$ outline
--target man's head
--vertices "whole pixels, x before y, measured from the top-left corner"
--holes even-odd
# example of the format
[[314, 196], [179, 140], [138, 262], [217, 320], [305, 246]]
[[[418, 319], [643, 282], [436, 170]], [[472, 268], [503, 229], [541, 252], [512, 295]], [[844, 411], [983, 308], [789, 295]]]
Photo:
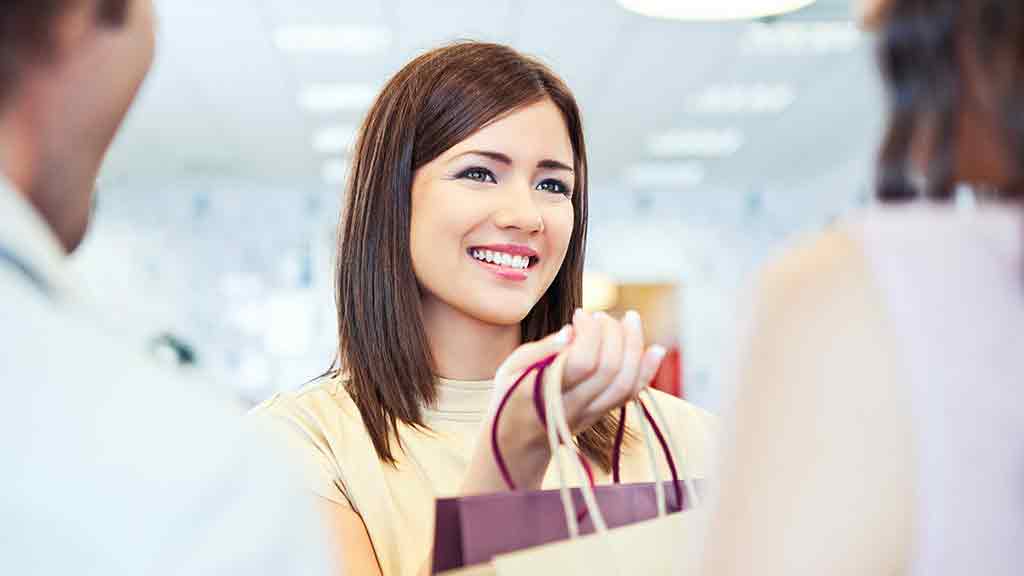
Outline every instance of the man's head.
[[0, 169], [45, 218], [68, 252], [78, 245], [87, 229], [96, 177], [105, 154], [153, 61], [154, 33], [152, 0], [0, 0]]

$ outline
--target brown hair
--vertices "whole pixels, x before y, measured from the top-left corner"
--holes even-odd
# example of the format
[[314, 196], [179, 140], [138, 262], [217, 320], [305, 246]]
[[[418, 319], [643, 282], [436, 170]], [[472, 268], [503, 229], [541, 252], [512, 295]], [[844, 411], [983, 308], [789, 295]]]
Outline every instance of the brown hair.
[[[573, 190], [574, 226], [565, 260], [551, 286], [521, 324], [523, 341], [537, 340], [569, 323], [575, 308], [580, 307], [587, 217], [587, 165], [582, 123], [576, 101], [564, 82], [543, 64], [500, 44], [463, 42], [436, 49], [414, 59], [390, 79], [368, 113], [355, 146], [340, 229], [336, 277], [339, 344], [338, 359], [327, 376], [345, 378], [347, 389], [359, 410], [380, 460], [394, 464], [394, 443], [402, 445], [396, 433], [398, 422], [422, 429], [421, 407], [432, 403], [436, 397], [433, 363], [420, 313], [420, 294], [410, 254], [411, 188], [415, 171], [485, 126], [512, 111], [544, 99], [552, 101], [563, 113], [574, 154], [575, 184]], [[577, 438], [583, 452], [605, 469], [609, 468], [615, 421], [609, 416]]]
[[[889, 123], [880, 152], [877, 190], [879, 199], [886, 202], [903, 202], [923, 197], [939, 201], [951, 199], [955, 189], [957, 148], [972, 143], [963, 141], [958, 129], [961, 113], [968, 106], [969, 82], [976, 79], [991, 82], [999, 90], [995, 124], [1003, 130], [995, 136], [1010, 154], [1011, 183], [999, 192], [1003, 199], [1020, 199], [1024, 180], [1024, 88], [1024, 4], [1019, 0], [893, 0], [884, 17], [880, 31], [878, 56], [889, 99]], [[922, 182], [915, 182], [910, 175], [912, 149], [921, 142], [922, 134], [927, 134], [928, 155]], [[985, 77], [971, 79], [964, 64], [976, 65]], [[988, 185], [1001, 183], [981, 182]]]
[[122, 25], [131, 0], [0, 0], [0, 103], [9, 95], [17, 81], [22, 68], [33, 61], [43, 61], [50, 56], [51, 29], [56, 19], [77, 2], [87, 1], [95, 3], [98, 23], [108, 26]]

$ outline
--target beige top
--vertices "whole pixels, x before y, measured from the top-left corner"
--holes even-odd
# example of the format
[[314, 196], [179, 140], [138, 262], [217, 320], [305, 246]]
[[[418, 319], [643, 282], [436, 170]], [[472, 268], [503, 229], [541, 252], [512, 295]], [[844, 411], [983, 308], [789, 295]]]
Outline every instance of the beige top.
[[739, 392], [723, 446], [722, 488], [711, 536], [708, 575], [1018, 574], [1024, 561], [1024, 423], [1020, 386], [1024, 379], [1024, 255], [1020, 208], [989, 208], [973, 211], [917, 208], [878, 209], [797, 247], [766, 270], [757, 289], [748, 335], [739, 362]]
[[[322, 498], [354, 509], [364, 521], [384, 576], [413, 575], [426, 563], [432, 548], [435, 498], [456, 496], [491, 405], [493, 387], [491, 382], [462, 382], [440, 379], [437, 405], [424, 409], [424, 420], [430, 431], [419, 431], [400, 424], [400, 434], [404, 451], [397, 454], [397, 467], [380, 462], [364, 427], [359, 411], [339, 379], [317, 382], [298, 392], [278, 394], [254, 410], [257, 414], [284, 425], [281, 429], [307, 464], [312, 490]], [[658, 398], [677, 442], [685, 453], [683, 467], [689, 477], [704, 477], [710, 464], [713, 418], [707, 413], [679, 399], [658, 393]], [[621, 464], [623, 482], [651, 481], [646, 451], [641, 440], [634, 440], [624, 451]], [[544, 481], [544, 488], [556, 487], [557, 475], [550, 467]], [[608, 475], [594, 469], [600, 483], [610, 483]], [[667, 467], [663, 460], [660, 464], [667, 476]]]

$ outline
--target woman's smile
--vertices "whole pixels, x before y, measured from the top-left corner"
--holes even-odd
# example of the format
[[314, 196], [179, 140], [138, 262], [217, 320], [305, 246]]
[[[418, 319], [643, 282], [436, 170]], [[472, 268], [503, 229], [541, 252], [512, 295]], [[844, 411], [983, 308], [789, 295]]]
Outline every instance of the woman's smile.
[[475, 246], [466, 251], [468, 255], [476, 264], [501, 279], [516, 282], [522, 282], [529, 278], [531, 268], [537, 265], [540, 261], [537, 251], [525, 245], [511, 244], [496, 244], [492, 245]]

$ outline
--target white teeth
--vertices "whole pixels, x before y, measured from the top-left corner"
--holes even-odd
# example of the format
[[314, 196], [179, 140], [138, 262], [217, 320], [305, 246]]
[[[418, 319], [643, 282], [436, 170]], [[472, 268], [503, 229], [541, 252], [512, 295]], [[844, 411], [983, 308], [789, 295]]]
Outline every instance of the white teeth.
[[489, 262], [502, 266], [507, 267], [524, 270], [529, 267], [530, 257], [517, 255], [513, 255], [506, 253], [487, 250], [474, 249], [471, 253], [472, 257], [478, 260]]

